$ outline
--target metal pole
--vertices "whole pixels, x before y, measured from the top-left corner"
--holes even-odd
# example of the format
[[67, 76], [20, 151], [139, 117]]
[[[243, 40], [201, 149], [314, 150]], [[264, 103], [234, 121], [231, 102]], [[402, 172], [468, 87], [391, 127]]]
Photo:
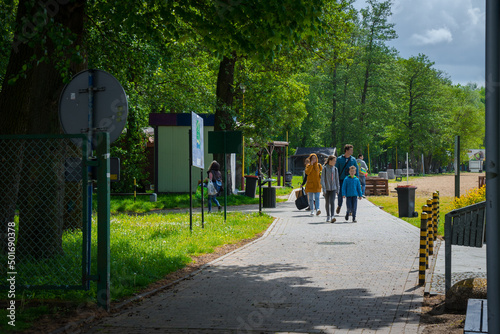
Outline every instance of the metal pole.
[[406, 158], [406, 163], [407, 179], [407, 184], [408, 186], [409, 174], [409, 162], [408, 153], [407, 151]]
[[158, 180], [159, 170], [158, 166], [159, 150], [158, 148], [159, 144], [159, 135], [158, 126], [155, 126], [154, 129], [154, 190], [157, 194], [159, 191]]
[[245, 180], [244, 176], [245, 158], [245, 139], [243, 135], [242, 140], [242, 167], [241, 184], [241, 190], [245, 190]]
[[499, 126], [499, 105], [500, 93], [499, 89], [500, 77], [500, 70], [499, 66], [500, 52], [498, 40], [500, 33], [500, 4], [495, 0], [486, 0], [486, 71], [485, 75], [486, 81], [486, 147], [487, 151], [486, 158], [486, 198], [487, 202], [486, 217], [487, 268], [487, 279], [489, 283], [487, 287], [488, 305], [488, 328], [490, 333], [500, 333], [500, 291], [499, 287], [500, 275], [500, 249], [499, 245], [500, 237], [500, 232], [498, 219], [499, 215], [499, 204], [498, 190], [500, 186], [499, 171]]
[[[94, 92], [94, 78], [92, 68], [88, 72], [88, 133], [87, 131], [88, 139], [88, 157], [91, 159], [93, 156], [93, 136]], [[93, 186], [92, 167], [88, 167], [88, 171], [89, 177], [87, 188], [87, 197], [88, 209], [87, 213], [88, 217], [87, 224], [88, 222], [87, 228], [89, 237], [87, 243], [87, 256], [88, 260], [87, 273], [89, 276], [91, 272], [91, 256], [92, 214], [92, 200]], [[88, 280], [86, 288], [89, 289], [90, 287], [90, 283]]]
[[455, 141], [455, 197], [460, 197], [460, 136], [456, 136]]
[[371, 173], [370, 155], [369, 144], [367, 145], [368, 153], [368, 166]]
[[259, 152], [258, 170], [258, 174], [259, 198], [259, 214], [262, 214], [262, 181], [261, 169], [262, 161], [262, 148]]
[[285, 162], [286, 166], [285, 167], [285, 171], [289, 171], [288, 166], [288, 146], [289, 142], [288, 135], [288, 131], [286, 131], [286, 141], [287, 143], [285, 157]]
[[224, 159], [224, 222], [226, 222], [227, 218], [227, 167], [227, 153], [226, 155], [227, 148], [226, 141], [227, 139], [226, 130], [224, 130], [224, 155], [223, 153]]
[[192, 129], [188, 130], [189, 142], [189, 178], [188, 182], [189, 186], [188, 187], [190, 202], [190, 211], [189, 209], [190, 215], [190, 231], [192, 232], [193, 219], [192, 214], [192, 188], [191, 184], [192, 176], [192, 135], [191, 130]]
[[445, 294], [449, 291], [451, 287], [451, 277], [452, 255], [451, 256], [452, 249], [451, 240], [452, 240], [451, 236], [452, 230], [452, 222], [453, 218], [449, 214], [445, 214], [445, 219], [444, 235], [445, 241]]
[[204, 189], [203, 182], [203, 169], [201, 169], [201, 185], [200, 183], [201, 189], [201, 214], [202, 224], [202, 228], [204, 228], [204, 194], [203, 187]]
[[422, 173], [425, 177], [425, 173], [424, 160], [424, 154], [422, 154]]
[[98, 274], [97, 289], [97, 299], [98, 305], [108, 311], [110, 308], [110, 158], [109, 149], [110, 141], [108, 132], [98, 133], [97, 157], [98, 161], [97, 174], [98, 190], [97, 188], [98, 202], [98, 220], [97, 235], [98, 239], [97, 252], [97, 270]]
[[398, 159], [397, 146], [396, 147], [396, 169], [398, 169]]

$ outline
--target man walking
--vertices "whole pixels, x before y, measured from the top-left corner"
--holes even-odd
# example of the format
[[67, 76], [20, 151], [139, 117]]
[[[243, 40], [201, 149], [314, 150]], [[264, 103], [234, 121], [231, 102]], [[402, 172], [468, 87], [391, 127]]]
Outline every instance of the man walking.
[[366, 177], [368, 173], [368, 166], [367, 166], [365, 161], [364, 160], [363, 154], [359, 154], [358, 157], [357, 161], [359, 173], [359, 179], [361, 184], [362, 190], [362, 196], [365, 197], [366, 179]]
[[339, 177], [340, 189], [338, 195], [338, 205], [336, 211], [339, 215], [343, 202], [342, 186], [344, 180], [349, 174], [349, 166], [356, 166], [356, 177], [359, 177], [359, 172], [358, 165], [356, 159], [352, 156], [353, 152], [353, 145], [347, 143], [344, 147], [344, 154], [337, 159], [336, 166], [339, 172]]

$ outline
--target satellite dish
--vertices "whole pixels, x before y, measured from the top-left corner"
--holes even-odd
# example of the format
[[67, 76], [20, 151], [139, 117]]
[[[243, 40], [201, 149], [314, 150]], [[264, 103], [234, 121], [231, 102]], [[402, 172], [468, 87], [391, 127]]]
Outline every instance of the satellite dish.
[[[61, 94], [59, 102], [59, 116], [61, 125], [65, 134], [80, 134], [89, 132], [89, 110], [93, 110], [91, 117], [92, 133], [98, 131], [105, 132], [109, 132], [110, 139], [110, 143], [116, 140], [122, 132], [126, 124], [128, 109], [126, 94], [123, 88], [115, 77], [105, 71], [99, 70], [85, 70], [75, 75], [70, 83], [66, 85]], [[93, 81], [93, 103], [89, 102], [89, 84]]]

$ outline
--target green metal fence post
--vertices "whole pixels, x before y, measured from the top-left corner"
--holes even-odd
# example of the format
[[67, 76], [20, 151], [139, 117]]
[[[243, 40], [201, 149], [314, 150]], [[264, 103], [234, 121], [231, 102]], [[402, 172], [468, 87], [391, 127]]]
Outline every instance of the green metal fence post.
[[109, 148], [110, 142], [109, 137], [109, 133], [104, 132], [97, 135], [98, 142], [97, 153], [98, 166], [97, 171], [97, 178], [98, 216], [98, 222], [97, 269], [99, 278], [97, 284], [97, 296], [98, 306], [103, 308], [109, 312], [110, 306], [110, 159]]
[[460, 136], [457, 135], [455, 138], [455, 197], [460, 197]]

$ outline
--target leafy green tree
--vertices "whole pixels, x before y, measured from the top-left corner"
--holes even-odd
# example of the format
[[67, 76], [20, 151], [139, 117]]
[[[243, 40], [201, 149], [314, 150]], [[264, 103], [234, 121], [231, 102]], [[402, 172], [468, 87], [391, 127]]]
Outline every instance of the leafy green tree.
[[314, 37], [323, 28], [320, 19], [323, 4], [323, 0], [293, 0], [281, 1], [273, 0], [264, 2], [256, 0], [249, 1], [218, 1], [214, 3], [210, 1], [202, 1], [196, 5], [197, 10], [189, 21], [193, 29], [201, 38], [207, 47], [221, 56], [221, 60], [218, 73], [216, 93], [217, 102], [215, 115], [216, 119], [215, 130], [231, 130], [235, 128], [233, 103], [235, 91], [234, 82], [234, 73], [236, 61], [242, 57], [260, 60], [273, 60], [281, 50], [292, 47], [302, 40]]
[[318, 95], [312, 93], [308, 109], [309, 115], [307, 120], [311, 122], [320, 121], [317, 126], [309, 124], [321, 132], [320, 137], [321, 146], [334, 146], [338, 144], [338, 115], [342, 99], [341, 95], [342, 79], [339, 75], [339, 68], [342, 64], [346, 65], [351, 63], [355, 50], [352, 40], [356, 30], [355, 26], [357, 13], [352, 6], [353, 1], [327, 1], [322, 19], [325, 23], [325, 31], [317, 39], [315, 44], [309, 47], [313, 55], [311, 66], [311, 89], [317, 91]]
[[[59, 134], [60, 130], [57, 102], [65, 81], [71, 74], [85, 67], [79, 54], [83, 41], [84, 12], [86, 1], [76, 0], [55, 6], [51, 6], [47, 3], [24, 0], [19, 0], [17, 7], [3, 7], [3, 14], [16, 13], [15, 21], [9, 30], [9, 19], [2, 21], [4, 29], [13, 33], [5, 35], [12, 42], [0, 93], [0, 134]], [[36, 257], [50, 257], [63, 251], [61, 242], [63, 210], [62, 199], [58, 186], [62, 176], [52, 169], [53, 164], [52, 159], [57, 159], [61, 149], [48, 147], [40, 148], [29, 146], [18, 149], [17, 154], [8, 157], [7, 165], [14, 166], [7, 177], [8, 181], [1, 190], [4, 195], [0, 203], [0, 225], [5, 232], [8, 220], [12, 218], [20, 190], [19, 199], [20, 222], [17, 248], [20, 254]], [[32, 182], [31, 178], [19, 178], [18, 172], [23, 165], [27, 166], [35, 161], [39, 165], [56, 174], [58, 182]], [[6, 244], [6, 238], [1, 239], [2, 246]], [[6, 50], [2, 47], [3, 62]]]
[[438, 148], [440, 140], [449, 128], [450, 110], [446, 107], [443, 89], [448, 82], [443, 78], [443, 74], [432, 67], [434, 64], [424, 54], [406, 59], [399, 59], [400, 75], [398, 79], [400, 86], [394, 93], [396, 109], [391, 120], [392, 124], [388, 124], [386, 133], [390, 142], [399, 147], [402, 152], [409, 152], [412, 161], [419, 161], [420, 153], [431, 154]]
[[[485, 147], [485, 105], [483, 100], [482, 102], [481, 91], [474, 84], [464, 85], [449, 86], [449, 92], [451, 95], [449, 98], [449, 105], [451, 109], [451, 118], [452, 130], [449, 135], [448, 142], [453, 143], [456, 135], [460, 135], [461, 145], [461, 159], [464, 164], [470, 159], [466, 153], [468, 149], [477, 149]], [[454, 148], [453, 146], [449, 148], [449, 152], [453, 152]]]
[[360, 100], [357, 110], [354, 110], [354, 124], [358, 133], [355, 143], [359, 146], [364, 147], [372, 140], [370, 134], [377, 133], [380, 128], [380, 115], [384, 113], [387, 108], [386, 102], [387, 98], [386, 94], [390, 90], [391, 84], [389, 80], [387, 80], [390, 76], [388, 70], [395, 57], [395, 52], [386, 46], [386, 42], [398, 37], [394, 29], [394, 24], [388, 21], [391, 15], [391, 7], [392, 1], [377, 2], [376, 0], [369, 0], [367, 8], [361, 10], [362, 17], [358, 48], [357, 49], [359, 53], [357, 58], [359, 62], [355, 68], [360, 71], [358, 76], [360, 87]]
[[112, 192], [127, 192], [129, 193], [134, 191], [134, 177], [140, 188], [147, 186], [144, 182], [149, 176], [145, 170], [148, 162], [145, 153], [146, 144], [148, 139], [146, 133], [143, 131], [146, 126], [144, 118], [140, 117], [140, 113], [137, 107], [133, 106], [129, 109], [127, 120], [127, 131], [111, 149], [111, 153], [113, 157], [119, 157], [121, 164], [121, 170], [120, 181], [115, 183], [111, 183]]
[[14, 21], [16, 17], [17, 5], [17, 1], [4, 1], [0, 3], [0, 16], [2, 19], [0, 22], [0, 82], [4, 81], [5, 74], [10, 54], [14, 31], [13, 28]]

